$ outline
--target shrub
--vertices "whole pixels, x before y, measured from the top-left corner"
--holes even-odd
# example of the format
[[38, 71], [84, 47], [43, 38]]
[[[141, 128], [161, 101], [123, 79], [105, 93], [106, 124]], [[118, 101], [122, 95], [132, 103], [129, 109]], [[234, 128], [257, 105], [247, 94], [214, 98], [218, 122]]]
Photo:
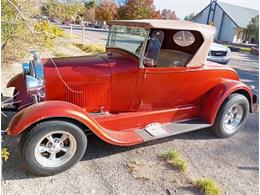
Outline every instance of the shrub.
[[182, 171], [186, 171], [186, 170], [188, 166], [187, 162], [183, 159], [180, 153], [179, 154], [176, 150], [172, 150], [170, 151], [164, 155], [168, 163]]
[[86, 44], [88, 45], [84, 44], [75, 44], [75, 46], [79, 48], [83, 51], [87, 53], [91, 53], [93, 54], [100, 53], [104, 53], [105, 51], [105, 47], [101, 45], [93, 44]]
[[43, 43], [51, 46], [53, 43], [53, 39], [57, 38], [58, 37], [64, 37], [65, 35], [65, 31], [56, 25], [52, 25], [48, 23], [50, 22], [44, 21], [39, 21], [41, 22], [37, 22], [34, 26], [34, 30], [40, 35], [41, 35], [41, 38], [43, 38]]
[[214, 181], [215, 180], [204, 178], [200, 178], [202, 179], [196, 179], [198, 180], [194, 181], [194, 186], [199, 189], [203, 194], [204, 192], [204, 195], [219, 195], [221, 193], [221, 189], [218, 187]]

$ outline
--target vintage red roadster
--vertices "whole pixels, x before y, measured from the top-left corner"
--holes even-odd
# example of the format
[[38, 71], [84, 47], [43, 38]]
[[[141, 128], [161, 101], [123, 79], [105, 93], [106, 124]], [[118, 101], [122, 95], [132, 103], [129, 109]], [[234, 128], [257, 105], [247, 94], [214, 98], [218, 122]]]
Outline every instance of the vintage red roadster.
[[110, 28], [105, 53], [96, 55], [75, 57], [41, 59], [38, 53], [34, 52], [32, 61], [23, 64], [23, 73], [17, 75], [9, 81], [7, 87], [14, 87], [14, 105], [17, 112], [8, 125], [7, 134], [11, 136], [21, 135], [20, 145], [21, 161], [24, 168], [31, 174], [44, 176], [57, 174], [71, 167], [82, 158], [87, 147], [87, 139], [86, 132], [92, 132], [104, 141], [114, 145], [127, 146], [138, 144], [152, 140], [186, 132], [210, 127], [215, 134], [224, 138], [234, 135], [242, 128], [248, 118], [248, 113], [252, 111], [257, 98], [252, 92], [250, 87], [240, 81], [238, 74], [230, 67], [206, 61], [209, 49], [214, 37], [215, 28], [211, 26], [198, 24], [186, 21], [162, 20], [119, 20], [108, 22]]

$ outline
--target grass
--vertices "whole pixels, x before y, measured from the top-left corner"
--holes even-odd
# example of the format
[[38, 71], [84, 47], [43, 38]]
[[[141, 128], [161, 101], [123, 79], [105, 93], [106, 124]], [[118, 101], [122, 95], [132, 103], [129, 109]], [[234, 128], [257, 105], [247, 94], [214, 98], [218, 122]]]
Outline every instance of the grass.
[[55, 57], [59, 57], [57, 58], [62, 57], [67, 57], [64, 53], [60, 52], [54, 52], [53, 55], [54, 53]]
[[227, 47], [239, 48], [241, 50], [239, 51], [250, 53], [251, 49], [252, 48], [243, 47], [239, 46], [227, 45], [223, 45]]
[[205, 178], [202, 178], [195, 180], [193, 183], [195, 187], [199, 189], [203, 194], [204, 192], [204, 195], [219, 195], [221, 194], [221, 190], [217, 185], [214, 180]]
[[101, 45], [93, 44], [74, 44], [74, 45], [83, 51], [87, 53], [91, 53], [95, 54], [97, 53], [101, 53], [105, 52], [105, 47]]
[[170, 150], [172, 151], [167, 152], [164, 156], [169, 164], [170, 164], [174, 167], [180, 170], [181, 171], [185, 172], [186, 171], [188, 166], [187, 162], [183, 159], [180, 153], [175, 150]]

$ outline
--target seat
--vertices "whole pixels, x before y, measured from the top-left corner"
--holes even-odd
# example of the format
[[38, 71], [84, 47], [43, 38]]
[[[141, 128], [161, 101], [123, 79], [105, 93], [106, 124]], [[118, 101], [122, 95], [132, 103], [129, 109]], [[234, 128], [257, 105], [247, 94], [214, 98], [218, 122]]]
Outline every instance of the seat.
[[185, 67], [187, 63], [190, 59], [192, 55], [187, 53], [176, 50], [165, 49], [161, 49], [159, 57], [157, 63], [157, 67]]

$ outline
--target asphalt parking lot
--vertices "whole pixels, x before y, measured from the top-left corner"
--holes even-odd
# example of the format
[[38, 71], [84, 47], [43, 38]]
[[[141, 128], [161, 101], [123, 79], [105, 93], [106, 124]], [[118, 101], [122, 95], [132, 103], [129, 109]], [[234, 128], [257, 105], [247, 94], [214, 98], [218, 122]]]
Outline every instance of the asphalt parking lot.
[[[88, 136], [88, 147], [82, 160], [75, 166], [71, 169], [58, 175], [49, 177], [35, 177], [25, 174], [20, 166], [19, 151], [19, 138], [4, 137], [2, 145], [8, 147], [11, 154], [9, 160], [3, 163], [2, 174], [2, 193], [6, 195], [21, 194], [31, 195], [38, 194], [116, 194], [117, 195], [128, 194], [198, 194], [197, 190], [193, 188], [191, 184], [187, 178], [194, 178], [206, 177], [213, 178], [223, 190], [224, 194], [236, 195], [249, 194], [251, 195], [258, 194], [259, 160], [259, 127], [258, 114], [250, 114], [249, 118], [244, 128], [239, 134], [227, 139], [219, 139], [212, 134], [209, 129], [205, 129], [158, 140], [131, 147], [118, 147], [110, 145], [100, 140], [94, 135]], [[229, 64], [237, 70], [243, 81], [250, 85], [255, 85], [254, 93], [258, 93], [259, 87], [258, 77], [259, 73], [258, 57], [246, 54], [232, 53], [232, 59]], [[163, 161], [158, 157], [171, 149], [175, 149], [180, 152], [187, 161], [189, 165], [188, 172], [184, 174], [172, 169]], [[129, 169], [128, 165], [133, 162], [137, 165], [134, 172]], [[8, 121], [4, 118], [1, 118], [3, 122]]]

